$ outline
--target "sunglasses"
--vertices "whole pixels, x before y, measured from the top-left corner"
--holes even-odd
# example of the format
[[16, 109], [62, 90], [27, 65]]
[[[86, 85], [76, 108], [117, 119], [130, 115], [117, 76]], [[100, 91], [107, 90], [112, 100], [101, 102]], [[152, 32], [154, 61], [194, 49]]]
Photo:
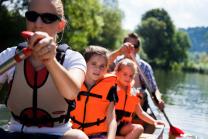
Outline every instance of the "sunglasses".
[[42, 21], [46, 24], [50, 24], [56, 21], [60, 21], [61, 19], [61, 17], [57, 15], [49, 13], [41, 13], [41, 14], [34, 11], [27, 11], [25, 14], [25, 16], [27, 20], [32, 22], [36, 22], [37, 18], [40, 17]]

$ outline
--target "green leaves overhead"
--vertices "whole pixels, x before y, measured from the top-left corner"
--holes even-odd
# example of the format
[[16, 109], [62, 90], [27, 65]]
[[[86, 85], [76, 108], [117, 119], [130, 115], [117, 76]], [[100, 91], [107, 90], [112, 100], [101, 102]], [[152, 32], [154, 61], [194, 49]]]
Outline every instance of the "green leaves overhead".
[[145, 53], [146, 53], [149, 60], [151, 62], [154, 64], [163, 66], [169, 68], [171, 68], [172, 64], [176, 62], [182, 62], [187, 59], [187, 54], [186, 52], [190, 46], [190, 42], [189, 42], [187, 34], [183, 32], [180, 32], [176, 30], [174, 25], [172, 22], [170, 17], [167, 12], [163, 9], [154, 9], [147, 12], [143, 15], [141, 25], [137, 26], [136, 32], [144, 39], [143, 48]]
[[86, 1], [80, 0], [65, 0], [64, 4], [65, 10], [66, 19], [68, 20], [68, 27], [66, 30], [65, 35], [66, 33], [65, 40], [65, 41], [72, 45], [72, 48], [79, 50], [80, 50], [88, 45], [88, 39], [94, 37], [100, 33], [102, 31], [103, 21], [102, 17], [100, 16], [101, 12], [101, 7], [100, 3], [96, 0], [84, 0]]
[[[62, 33], [58, 39], [65, 43], [68, 43], [72, 48], [76, 50], [81, 51], [86, 47], [91, 44], [104, 46], [104, 47], [113, 49], [118, 42], [122, 40], [120, 36], [122, 32], [121, 24], [122, 14], [120, 10], [116, 8], [114, 9], [108, 8], [102, 3], [98, 0], [62, 0], [64, 4], [65, 15], [67, 20], [68, 20], [68, 24], [64, 32], [62, 41], [61, 39]], [[0, 40], [1, 48], [2, 50], [6, 48], [11, 46], [9, 42], [13, 42], [12, 45], [16, 44], [20, 40], [15, 38], [10, 39], [16, 41], [8, 41], [4, 39], [1, 39], [3, 35], [8, 39], [10, 38], [4, 33], [11, 34], [16, 34], [13, 36], [17, 37], [21, 31], [25, 28], [25, 22], [23, 16], [25, 10], [27, 6], [27, 0], [4, 0], [0, 2], [0, 20], [1, 20], [0, 24], [2, 28], [1, 30], [2, 34]], [[11, 29], [3, 32], [3, 30], [8, 29]], [[1, 25], [7, 25], [7, 28]], [[3, 6], [7, 2], [7, 6]], [[20, 23], [16, 26], [13, 26], [17, 24], [15, 23]], [[12, 9], [8, 9], [9, 6]], [[14, 14], [11, 16], [9, 15]]]
[[95, 44], [100, 45], [107, 48], [111, 50], [115, 49], [115, 46], [119, 46], [118, 45], [123, 39], [123, 32], [121, 24], [122, 20], [122, 12], [118, 9], [113, 9], [110, 7], [104, 6], [102, 10], [102, 11], [101, 15], [103, 20], [104, 25], [102, 27], [102, 32], [96, 37], [90, 39], [90, 44]]

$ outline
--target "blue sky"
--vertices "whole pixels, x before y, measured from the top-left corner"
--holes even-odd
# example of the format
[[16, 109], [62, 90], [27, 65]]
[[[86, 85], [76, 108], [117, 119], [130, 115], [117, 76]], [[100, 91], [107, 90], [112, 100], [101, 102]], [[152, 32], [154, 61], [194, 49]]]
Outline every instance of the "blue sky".
[[140, 23], [142, 15], [147, 11], [154, 8], [164, 8], [169, 14], [175, 26], [178, 28], [182, 27], [183, 28], [193, 27], [200, 26], [208, 26], [208, 0], [118, 0], [120, 9], [123, 11], [125, 16], [122, 23], [124, 28], [130, 30], [132, 30]]

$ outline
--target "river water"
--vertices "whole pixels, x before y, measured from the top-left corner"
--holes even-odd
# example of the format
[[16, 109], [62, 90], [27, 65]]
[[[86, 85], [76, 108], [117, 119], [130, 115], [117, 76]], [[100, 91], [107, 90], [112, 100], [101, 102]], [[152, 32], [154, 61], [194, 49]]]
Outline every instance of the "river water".
[[[200, 139], [208, 139], [208, 83], [208, 75], [206, 75], [195, 73], [170, 72], [168, 72], [156, 70], [155, 72], [155, 76], [159, 87], [164, 99], [166, 103], [166, 107], [165, 109], [168, 116], [173, 125], [181, 129], [186, 133], [195, 136], [195, 138]], [[168, 132], [168, 129], [166, 129], [166, 132]], [[165, 139], [167, 138], [166, 136]]]
[[[195, 139], [208, 139], [208, 75], [206, 75], [195, 73], [170, 72], [161, 71], [160, 70], [156, 70], [155, 75], [157, 82], [166, 104], [165, 110], [170, 120], [174, 126], [179, 128], [183, 130], [187, 134], [195, 136]], [[0, 126], [2, 123], [6, 123], [9, 115], [5, 108], [0, 105]], [[166, 126], [165, 134], [164, 139], [168, 139], [168, 126]], [[189, 137], [185, 137], [182, 139], [192, 139]]]

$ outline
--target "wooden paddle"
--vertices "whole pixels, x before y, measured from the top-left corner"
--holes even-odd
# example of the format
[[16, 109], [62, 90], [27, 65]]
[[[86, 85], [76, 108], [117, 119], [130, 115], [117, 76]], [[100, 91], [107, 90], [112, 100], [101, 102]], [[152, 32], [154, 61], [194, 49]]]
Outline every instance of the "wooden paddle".
[[[166, 119], [167, 120], [170, 127], [169, 131], [169, 135], [170, 134], [176, 137], [181, 137], [185, 134], [184, 131], [172, 125], [169, 119], [164, 110], [164, 109], [160, 111], [164, 114], [164, 115]], [[134, 56], [131, 56], [134, 61], [136, 62], [139, 73], [141, 77], [144, 81], [148, 91], [151, 93], [153, 92], [152, 86], [150, 84], [146, 77], [141, 69], [139, 64], [137, 62]], [[157, 103], [158, 103], [157, 99], [156, 102]]]

